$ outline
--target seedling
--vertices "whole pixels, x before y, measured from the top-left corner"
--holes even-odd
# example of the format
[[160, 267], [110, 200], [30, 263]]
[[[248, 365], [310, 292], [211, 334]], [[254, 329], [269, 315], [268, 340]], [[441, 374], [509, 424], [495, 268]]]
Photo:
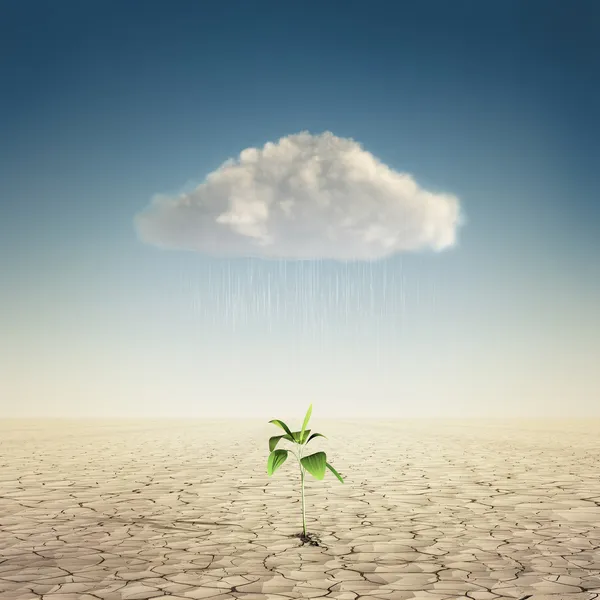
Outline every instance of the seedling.
[[[297, 458], [300, 470], [301, 490], [302, 522], [303, 526], [302, 539], [307, 541], [304, 486], [306, 471], [320, 481], [325, 477], [326, 468], [330, 470], [340, 482], [344, 483], [342, 476], [326, 461], [326, 453], [321, 451], [304, 456], [307, 444], [312, 440], [318, 437], [328, 438], [321, 433], [312, 433], [307, 427], [312, 411], [312, 403], [308, 409], [301, 430], [292, 432], [283, 421], [277, 419], [268, 421], [284, 430], [286, 434], [270, 437], [269, 442], [269, 448], [270, 452], [267, 463], [267, 472], [270, 477], [287, 459], [290, 452]], [[289, 450], [275, 448], [282, 439], [290, 442], [295, 446]]]

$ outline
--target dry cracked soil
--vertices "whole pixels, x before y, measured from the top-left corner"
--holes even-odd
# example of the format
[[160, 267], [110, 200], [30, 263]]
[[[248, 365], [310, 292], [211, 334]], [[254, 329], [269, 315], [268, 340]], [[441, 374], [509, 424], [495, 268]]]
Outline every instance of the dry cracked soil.
[[282, 599], [304, 598], [410, 600], [472, 599], [600, 600], [600, 423], [596, 421], [329, 421], [313, 419], [316, 429], [329, 437], [312, 441], [313, 448], [326, 450], [333, 465], [347, 478], [343, 486], [329, 472], [324, 481], [307, 480], [307, 527], [320, 544], [305, 543], [298, 537], [301, 527], [298, 468], [291, 459], [271, 478], [266, 475], [267, 441], [278, 429], [261, 421], [174, 421], [66, 422], [0, 421], [0, 599], [87, 600], [205, 599]]

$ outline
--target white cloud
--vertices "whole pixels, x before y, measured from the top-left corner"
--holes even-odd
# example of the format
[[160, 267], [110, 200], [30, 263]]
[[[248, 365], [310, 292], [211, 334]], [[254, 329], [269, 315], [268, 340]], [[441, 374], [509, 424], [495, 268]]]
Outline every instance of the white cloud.
[[318, 135], [302, 132], [265, 145], [262, 149], [248, 148], [235, 160], [229, 159], [194, 189], [173, 197], [159, 196], [134, 219], [141, 240], [161, 247], [197, 251], [211, 256], [309, 259], [374, 260], [400, 252], [424, 249], [442, 250], [453, 245], [461, 218], [458, 198], [452, 195], [430, 192], [420, 187], [409, 174], [397, 172], [381, 162], [352, 139], [340, 138], [329, 132]]

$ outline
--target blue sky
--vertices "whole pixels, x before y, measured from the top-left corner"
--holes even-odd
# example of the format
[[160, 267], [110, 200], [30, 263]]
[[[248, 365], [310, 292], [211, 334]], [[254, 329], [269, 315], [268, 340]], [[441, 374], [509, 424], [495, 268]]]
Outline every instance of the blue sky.
[[[423, 416], [600, 415], [600, 379], [593, 362], [600, 353], [600, 204], [598, 200], [600, 73], [600, 6], [595, 1], [463, 2], [266, 2], [49, 2], [21, 0], [1, 2], [0, 37], [0, 267], [2, 276], [0, 416], [197, 416], [295, 413], [312, 398], [322, 414]], [[371, 266], [316, 265], [311, 288], [295, 263], [288, 266], [305, 296], [291, 301], [279, 266], [259, 261], [210, 259], [194, 253], [157, 249], [138, 240], [132, 221], [157, 193], [172, 194], [199, 182], [231, 156], [303, 130], [353, 138], [390, 167], [413, 175], [420, 185], [457, 195], [467, 220], [455, 247], [440, 253], [407, 253]], [[348, 321], [331, 298], [331, 283], [337, 274], [347, 296], [361, 297]], [[278, 319], [259, 302], [267, 284], [289, 310]], [[236, 290], [241, 317], [232, 324], [227, 283]], [[397, 282], [383, 293], [383, 274]]]

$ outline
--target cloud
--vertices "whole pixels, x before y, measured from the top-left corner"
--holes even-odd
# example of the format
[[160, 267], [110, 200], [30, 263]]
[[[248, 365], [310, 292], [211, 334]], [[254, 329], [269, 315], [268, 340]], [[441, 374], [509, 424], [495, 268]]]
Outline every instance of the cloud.
[[304, 259], [373, 260], [401, 252], [425, 249], [442, 250], [454, 245], [461, 218], [458, 198], [450, 194], [434, 193], [421, 188], [409, 174], [397, 172], [380, 161], [351, 139], [337, 137], [328, 131], [317, 136], [303, 131], [262, 147], [243, 150], [236, 160], [230, 159], [208, 175], [203, 183], [177, 196], [158, 196], [134, 218], [138, 235], [143, 241], [160, 247], [196, 251], [210, 256]]

